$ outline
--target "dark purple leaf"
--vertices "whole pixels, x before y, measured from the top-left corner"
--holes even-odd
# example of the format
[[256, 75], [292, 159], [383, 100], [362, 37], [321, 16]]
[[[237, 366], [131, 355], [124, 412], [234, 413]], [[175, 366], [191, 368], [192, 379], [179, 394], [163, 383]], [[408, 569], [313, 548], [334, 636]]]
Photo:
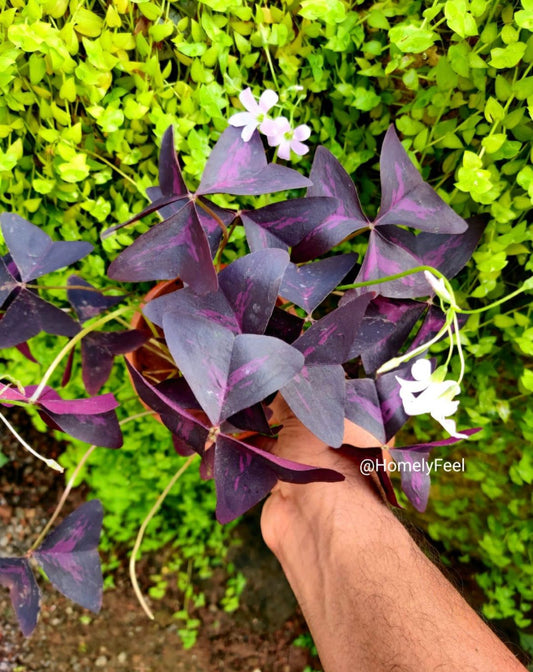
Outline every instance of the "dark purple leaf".
[[55, 242], [43, 231], [18, 215], [11, 213], [1, 213], [0, 218], [2, 231], [7, 246], [20, 274], [22, 281], [27, 282], [46, 274], [69, 265], [84, 257], [92, 251], [93, 247], [89, 242], [69, 242], [63, 241]]
[[385, 136], [381, 153], [380, 168], [382, 195], [380, 209], [375, 224], [380, 225], [392, 224], [409, 226], [424, 231], [435, 233], [463, 233], [466, 229], [466, 222], [454, 212], [423, 179], [411, 161], [397, 136], [393, 126], [390, 126]]
[[207, 452], [215, 451], [214, 460], [214, 474], [217, 492], [217, 519], [222, 523], [229, 522], [242, 514], [267, 495], [278, 480], [296, 483], [307, 483], [317, 481], [334, 482], [344, 480], [342, 475], [332, 470], [313, 467], [287, 460], [227, 436], [220, 434], [217, 439], [216, 447]]
[[[400, 466], [402, 489], [418, 512], [424, 512], [426, 508], [430, 489], [430, 478], [427, 461], [432, 448], [454, 444], [462, 439], [451, 437], [444, 440], [388, 449], [391, 455]], [[469, 437], [480, 431], [481, 427], [461, 431]]]
[[137, 282], [149, 280], [172, 279], [178, 276], [200, 294], [216, 290], [217, 278], [212, 262], [208, 240], [199, 220], [193, 203], [189, 202], [169, 219], [154, 226], [150, 230], [143, 234], [129, 247], [122, 251], [109, 267], [108, 274], [112, 279], [130, 282]]
[[25, 342], [42, 331], [53, 334], [72, 337], [80, 330], [79, 326], [67, 313], [39, 297], [34, 292], [27, 289], [21, 289], [4, 314], [0, 322], [0, 349], [15, 346]]
[[13, 291], [19, 284], [13, 276], [9, 271], [7, 267], [2, 258], [0, 258], [0, 307], [2, 307], [7, 299]]
[[40, 604], [40, 592], [27, 558], [0, 558], [0, 584], [9, 589], [11, 602], [15, 611], [19, 625], [24, 636], [28, 637], [36, 627]]
[[275, 307], [266, 329], [265, 335], [274, 336], [288, 343], [292, 343], [301, 335], [304, 320], [296, 315], [277, 307]]
[[344, 429], [345, 401], [345, 380], [343, 367], [337, 364], [329, 364], [314, 366], [306, 366], [287, 383], [281, 390], [281, 394], [299, 420], [316, 436], [325, 443], [333, 447], [338, 447], [342, 444]]
[[317, 227], [307, 235], [293, 251], [293, 260], [298, 262], [313, 259], [328, 251], [354, 232], [368, 227], [369, 222], [362, 210], [354, 183], [336, 158], [324, 147], [319, 147], [316, 151], [310, 175], [310, 179], [313, 183], [307, 192], [307, 197], [333, 197], [337, 199], [337, 208]]
[[16, 348], [25, 358], [34, 363], [38, 363], [34, 356], [32, 354], [28, 344], [26, 343], [22, 343], [15, 346]]
[[102, 599], [103, 582], [98, 549], [103, 515], [102, 506], [99, 500], [92, 500], [83, 504], [71, 514], [48, 536], [33, 555], [52, 583], [61, 593], [78, 604], [96, 613], [100, 611]]
[[336, 288], [354, 265], [358, 256], [354, 254], [345, 254], [327, 258], [315, 262], [299, 266], [291, 263], [285, 272], [279, 292], [284, 298], [301, 307], [309, 314]]
[[374, 436], [380, 444], [386, 443], [386, 438], [382, 415], [381, 408], [374, 380], [370, 379], [356, 379], [345, 381], [346, 389], [346, 397], [345, 416], [350, 420], [367, 431]]
[[253, 334], [235, 334], [211, 320], [183, 313], [165, 313], [163, 320], [163, 325], [168, 346], [174, 359], [212, 423], [216, 424], [243, 409], [261, 400], [284, 385], [303, 366], [303, 357], [299, 352], [279, 339]]
[[[269, 425], [266, 411], [263, 403], [259, 402], [252, 406], [242, 410], [227, 419], [227, 423], [239, 430], [250, 431], [256, 432], [267, 435], [274, 435]], [[231, 433], [224, 425], [221, 430], [228, 434]]]
[[351, 346], [356, 336], [368, 305], [374, 295], [371, 291], [330, 312], [330, 313], [316, 322], [295, 341], [293, 345], [305, 356], [306, 365], [325, 364], [341, 364], [347, 361], [350, 357]]
[[[89, 283], [79, 276], [75, 275], [70, 275], [67, 281], [68, 288], [67, 295], [70, 303], [73, 307], [80, 322], [82, 323], [121, 302], [125, 295], [115, 296], [106, 296], [95, 288]], [[71, 287], [87, 287], [87, 289], [75, 289]]]
[[325, 218], [336, 208], [337, 200], [329, 198], [299, 198], [276, 203], [254, 210], [242, 211], [240, 215], [246, 232], [247, 240], [252, 251], [267, 248], [280, 248], [285, 250], [298, 244], [301, 240], [322, 223]]
[[376, 388], [378, 393], [385, 431], [386, 442], [391, 439], [407, 421], [409, 417], [405, 412], [402, 401], [399, 394], [400, 390], [400, 386], [396, 379], [397, 376], [407, 380], [413, 380], [411, 373], [411, 367], [416, 358], [392, 371], [378, 376], [376, 380]]
[[202, 455], [210, 430], [196, 418], [189, 410], [193, 403], [195, 408], [197, 404], [196, 399], [191, 399], [189, 390], [184, 392], [183, 387], [177, 380], [155, 387], [140, 374], [127, 360], [126, 363], [134, 385], [140, 397], [150, 408], [158, 413], [165, 425], [178, 440], [174, 445], [180, 448], [180, 454], [191, 454], [185, 450], [185, 446]]
[[228, 300], [220, 288], [217, 292], [212, 292], [199, 296], [187, 287], [174, 292], [164, 295], [152, 300], [144, 307], [143, 312], [150, 321], [162, 328], [164, 315], [169, 312], [190, 314], [210, 320], [230, 330], [236, 334], [240, 333], [241, 328], [234, 312]]
[[201, 206], [204, 202], [212, 212], [215, 215], [220, 219], [226, 228], [230, 226], [236, 215], [235, 212], [218, 206], [207, 199], [202, 198], [198, 200], [196, 210], [201, 224], [207, 236], [212, 256], [214, 258], [217, 252], [222, 236], [222, 229], [218, 222]]
[[93, 332], [84, 337], [81, 342], [82, 364], [82, 377], [87, 392], [91, 395], [96, 395], [108, 379], [112, 369], [115, 356], [127, 353], [137, 349], [146, 342], [148, 336], [137, 330], [116, 332]]
[[[381, 234], [379, 228], [375, 228], [371, 232], [367, 249], [361, 268], [355, 282], [363, 282], [383, 278], [403, 272], [420, 266], [420, 260], [404, 248], [391, 242]], [[385, 282], [360, 288], [358, 288], [358, 292], [373, 290], [384, 296], [392, 298], [411, 298], [428, 296], [432, 291], [423, 273], [419, 272], [404, 277], [398, 280]]]
[[188, 189], [183, 179], [175, 148], [173, 125], [170, 125], [162, 136], [159, 157], [159, 186], [164, 196], [177, 196], [184, 197], [188, 196]]
[[276, 164], [267, 164], [264, 148], [258, 132], [254, 132], [250, 141], [244, 142], [241, 138], [241, 130], [230, 126], [222, 134], [213, 149], [206, 164], [202, 179], [197, 194], [203, 194], [224, 193], [238, 195], [256, 195], [306, 187], [310, 186], [310, 181], [295, 170]]
[[263, 334], [271, 317], [278, 294], [282, 278], [289, 262], [289, 255], [282, 250], [268, 249], [249, 254], [236, 260], [219, 273], [219, 286], [231, 306], [243, 333]]
[[[350, 351], [349, 359], [361, 356], [362, 362], [367, 374], [373, 373], [383, 364], [396, 355], [407, 339], [413, 327], [428, 304], [408, 300], [396, 301], [377, 295], [370, 303]], [[339, 305], [344, 305], [356, 295], [347, 291]]]

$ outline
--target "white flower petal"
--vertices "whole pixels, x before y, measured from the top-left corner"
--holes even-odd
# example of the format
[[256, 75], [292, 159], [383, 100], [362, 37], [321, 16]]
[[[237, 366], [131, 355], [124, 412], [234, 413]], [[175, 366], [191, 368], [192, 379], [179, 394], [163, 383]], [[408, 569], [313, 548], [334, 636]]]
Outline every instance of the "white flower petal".
[[263, 120], [259, 126], [259, 131], [264, 134], [268, 136], [276, 136], [278, 133], [278, 127], [275, 120], [268, 117]]
[[429, 381], [431, 376], [431, 362], [426, 359], [419, 359], [412, 364], [411, 370], [411, 374], [415, 380], [420, 381], [426, 380]]
[[248, 142], [251, 138], [257, 127], [256, 123], [252, 123], [247, 125], [243, 128], [241, 135], [241, 137], [244, 142]]
[[278, 153], [278, 157], [285, 160], [290, 160], [291, 146], [291, 145], [290, 141], [285, 140], [280, 143]]
[[298, 141], [293, 139], [291, 143], [291, 148], [294, 153], [301, 156], [307, 153], [309, 150], [308, 146]]
[[249, 112], [238, 112], [231, 116], [228, 121], [229, 124], [235, 127], [247, 126], [253, 123], [254, 127], [258, 124], [257, 123], [255, 116]]
[[294, 130], [293, 137], [298, 141], [305, 141], [310, 137], [311, 133], [311, 128], [304, 124], [297, 126]]
[[429, 384], [426, 380], [418, 381], [416, 380], [412, 381], [408, 380], [395, 376], [396, 379], [400, 385], [401, 388], [406, 390], [412, 393], [416, 392], [420, 392], [424, 390]]
[[274, 91], [270, 89], [267, 89], [261, 94], [258, 107], [260, 108], [262, 112], [266, 113], [277, 103], [278, 99], [278, 94]]
[[439, 417], [433, 415], [432, 417], [439, 422], [444, 429], [452, 436], [456, 438], [461, 439], [468, 438], [468, 435], [457, 432], [455, 420], [449, 418]]
[[239, 99], [247, 111], [255, 115], [255, 116], [262, 111], [255, 98], [250, 88], [248, 87], [239, 94]]

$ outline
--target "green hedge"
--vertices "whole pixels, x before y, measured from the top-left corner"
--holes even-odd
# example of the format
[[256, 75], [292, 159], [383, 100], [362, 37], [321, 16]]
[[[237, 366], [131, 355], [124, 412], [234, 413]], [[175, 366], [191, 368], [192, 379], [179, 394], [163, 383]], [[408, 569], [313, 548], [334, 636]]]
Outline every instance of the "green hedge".
[[[3, 4], [0, 18], [0, 198], [4, 209], [14, 210], [58, 236], [91, 239], [101, 251], [84, 264], [87, 272], [97, 281], [115, 252], [133, 239], [130, 230], [99, 243], [100, 231], [136, 212], [145, 204], [144, 189], [157, 181], [156, 159], [158, 137], [173, 122], [187, 180], [197, 181], [210, 148], [238, 105], [238, 93], [248, 85], [257, 93], [268, 86], [278, 90], [285, 113], [312, 127], [311, 145], [326, 144], [362, 185], [361, 199], [370, 212], [378, 207], [379, 189], [376, 154], [386, 127], [393, 122], [425, 177], [462, 216], [485, 212], [490, 222], [470, 267], [454, 282], [462, 301], [475, 308], [517, 288], [531, 273], [531, 229], [527, 223], [533, 201], [532, 141], [533, 137], [533, 5], [483, 0], [411, 1], [351, 3], [334, 0], [259, 3], [234, 0], [93, 3], [88, 0], [21, 0]], [[467, 474], [448, 480], [441, 472], [435, 480], [432, 504], [421, 521], [433, 537], [462, 558], [483, 564], [478, 579], [487, 597], [485, 612], [489, 618], [513, 617], [519, 627], [528, 628], [533, 594], [532, 536], [533, 427], [531, 354], [533, 326], [525, 297], [469, 321], [464, 333], [468, 369], [461, 424], [485, 427], [477, 441], [462, 445], [455, 452], [467, 458]], [[108, 528], [112, 539], [131, 535], [142, 514], [127, 503], [160, 487], [159, 454], [127, 449], [120, 454], [99, 453], [86, 479], [98, 496], [107, 491], [109, 504], [128, 512], [129, 523]], [[124, 494], [115, 480], [127, 472], [137, 485]], [[423, 421], [413, 428], [417, 436], [439, 436]], [[311, 158], [302, 157], [299, 168], [308, 172]], [[204, 518], [211, 521], [212, 498]], [[133, 431], [126, 436], [137, 447]]]

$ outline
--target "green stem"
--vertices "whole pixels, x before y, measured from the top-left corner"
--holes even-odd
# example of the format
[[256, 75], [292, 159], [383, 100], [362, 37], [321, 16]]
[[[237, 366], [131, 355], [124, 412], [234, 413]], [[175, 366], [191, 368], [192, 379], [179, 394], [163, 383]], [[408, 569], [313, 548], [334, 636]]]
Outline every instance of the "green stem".
[[137, 579], [135, 569], [136, 561], [136, 557], [142, 543], [143, 538], [148, 525], [159, 509], [164, 500], [176, 482], [190, 465], [197, 455], [193, 453], [174, 475], [156, 501], [144, 520], [139, 530], [130, 558], [129, 567], [130, 577], [135, 594], [141, 606], [149, 618], [153, 620], [154, 616], [141, 592]]
[[44, 375], [40, 383], [29, 401], [30, 403], [34, 403], [38, 400], [54, 371], [64, 358], [75, 346], [79, 342], [87, 335], [104, 324], [114, 319], [119, 316], [132, 309], [128, 306], [119, 309], [99, 319], [90, 325], [84, 328], [73, 337], [62, 349], [50, 365]]
[[522, 287], [516, 290], [510, 294], [492, 303], [487, 306], [476, 309], [464, 310], [466, 309], [458, 309], [458, 312], [465, 314], [476, 314], [481, 313], [487, 311], [504, 303], [518, 295], [526, 291], [533, 291], [533, 283], [531, 282], [533, 278], [531, 278], [523, 284]]

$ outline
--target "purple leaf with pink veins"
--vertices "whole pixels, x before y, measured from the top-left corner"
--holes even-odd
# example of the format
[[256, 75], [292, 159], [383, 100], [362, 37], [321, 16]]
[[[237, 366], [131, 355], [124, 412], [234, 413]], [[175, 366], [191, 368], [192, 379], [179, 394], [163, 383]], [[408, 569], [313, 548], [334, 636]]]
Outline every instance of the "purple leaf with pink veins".
[[113, 261], [108, 270], [108, 276], [119, 281], [136, 282], [151, 280], [173, 279], [178, 276], [200, 294], [216, 290], [217, 284], [217, 276], [212, 263], [211, 252], [207, 238], [198, 218], [194, 204], [189, 202], [170, 218], [154, 226], [142, 235]]
[[368, 293], [343, 306], [338, 308], [316, 322], [293, 343], [293, 347], [299, 350], [305, 356], [305, 366], [297, 375], [281, 388], [282, 395], [296, 416], [307, 428], [328, 445], [338, 447], [342, 444], [345, 406], [345, 376], [342, 364], [348, 359], [352, 343], [356, 335], [370, 300], [374, 294]]
[[103, 582], [98, 549], [101, 531], [103, 514], [102, 506], [99, 500], [92, 500], [83, 504], [71, 514], [48, 536], [33, 555], [52, 583], [61, 593], [78, 604], [96, 613], [100, 611], [102, 599]]
[[115, 410], [119, 403], [111, 393], [92, 398], [73, 400], [63, 400], [56, 391], [49, 387], [45, 387], [38, 399], [34, 402], [30, 400], [38, 386], [27, 386], [22, 394], [17, 388], [0, 385], [0, 402], [4, 405], [12, 401], [26, 402], [36, 406], [42, 419], [52, 428], [61, 430], [74, 437], [86, 442], [104, 447], [119, 448], [122, 444], [122, 436]]
[[161, 417], [162, 421], [177, 439], [177, 447], [179, 453], [183, 455], [189, 455], [196, 452], [202, 456], [209, 432], [209, 426], [201, 422], [190, 412], [190, 408], [195, 408], [199, 405], [188, 387], [183, 389], [180, 381], [170, 381], [154, 386], [147, 379], [126, 360], [126, 364], [132, 378], [136, 390], [142, 400]]
[[[402, 489], [417, 511], [424, 512], [426, 508], [429, 494], [431, 480], [428, 471], [428, 460], [431, 450], [436, 447], [451, 445], [462, 439], [451, 437], [444, 440], [388, 449], [390, 453], [396, 462], [400, 465]], [[461, 431], [469, 437], [483, 428], [474, 428]]]
[[239, 195], [255, 195], [271, 193], [310, 186], [310, 181], [295, 170], [276, 164], [267, 164], [265, 152], [259, 133], [255, 131], [248, 143], [242, 140], [240, 130], [230, 126], [222, 134], [210, 154], [197, 193], [202, 195], [220, 193]]
[[344, 431], [345, 401], [345, 378], [344, 371], [341, 365], [332, 364], [331, 365], [306, 366], [290, 381], [281, 389], [281, 394], [297, 418], [316, 436], [325, 443], [333, 447], [339, 447], [342, 443]]
[[[428, 304], [409, 300], [397, 301], [380, 296], [376, 296], [370, 303], [350, 351], [349, 360], [360, 356], [364, 367], [367, 374], [373, 373], [383, 364], [397, 354], [407, 339], [413, 327], [425, 309]], [[340, 305], [344, 305], [357, 296], [357, 292], [348, 291], [340, 301]]]
[[[367, 249], [362, 265], [354, 282], [365, 282], [401, 273], [410, 269], [420, 266], [420, 260], [409, 251], [395, 244], [380, 234], [380, 228], [376, 227], [371, 232]], [[433, 293], [422, 271], [404, 277], [399, 280], [388, 281], [355, 289], [357, 293], [372, 290], [383, 296], [391, 298], [412, 298], [426, 296]]]
[[0, 321], [0, 349], [20, 345], [43, 331], [53, 334], [72, 337], [79, 331], [79, 326], [67, 313], [41, 298], [31, 290], [25, 289], [20, 289], [15, 297], [8, 306]]
[[419, 172], [411, 161], [397, 136], [393, 126], [390, 126], [385, 136], [381, 152], [380, 167], [382, 194], [380, 210], [375, 221], [376, 227], [388, 224], [409, 226], [422, 231], [437, 233], [460, 234], [466, 230], [466, 222], [460, 217], [442, 200], [431, 186], [425, 183]]
[[93, 247], [90, 243], [82, 242], [53, 241], [46, 233], [20, 216], [13, 213], [1, 213], [0, 218], [2, 232], [7, 246], [23, 282], [28, 282], [51, 272], [70, 265], [84, 257], [92, 251]]
[[213, 468], [217, 494], [217, 519], [222, 523], [230, 522], [253, 506], [266, 496], [278, 480], [294, 483], [306, 483], [318, 481], [333, 482], [344, 480], [344, 476], [333, 470], [309, 466], [278, 457], [270, 453], [222, 434], [217, 437], [216, 446], [209, 451], [214, 450], [214, 463]]
[[383, 445], [386, 441], [386, 437], [380, 403], [374, 380], [370, 379], [345, 380], [346, 392], [346, 396], [345, 417], [366, 430], [375, 437]]
[[336, 288], [353, 267], [357, 259], [357, 254], [345, 254], [331, 257], [300, 266], [290, 263], [286, 270], [279, 291], [280, 295], [305, 310], [309, 314]]
[[307, 198], [293, 199], [268, 205], [259, 209], [241, 211], [240, 216], [245, 229], [248, 243], [252, 251], [271, 247], [285, 249], [296, 245], [322, 222], [335, 208], [337, 204], [336, 198]]
[[11, 602], [16, 614], [19, 625], [23, 634], [26, 638], [31, 635], [36, 626], [40, 607], [40, 592], [28, 560], [24, 558], [0, 558], [0, 584], [9, 589]]
[[215, 425], [241, 410], [263, 399], [286, 383], [303, 366], [303, 356], [291, 346], [276, 338], [252, 334], [235, 334], [215, 322], [191, 315], [179, 313], [166, 313], [163, 318], [163, 326], [168, 346], [173, 357], [210, 420]]
[[314, 184], [307, 190], [307, 197], [332, 197], [337, 199], [337, 207], [324, 221], [311, 231], [300, 242], [292, 252], [293, 260], [299, 262], [313, 259], [328, 251], [354, 232], [369, 227], [369, 221], [362, 210], [356, 189], [350, 177], [336, 158], [324, 147], [319, 147], [315, 154], [309, 180]]
[[219, 273], [219, 283], [220, 289], [228, 300], [243, 333], [263, 334], [272, 314], [276, 301], [282, 279], [289, 263], [289, 255], [282, 250], [268, 249], [249, 254], [236, 260]]

